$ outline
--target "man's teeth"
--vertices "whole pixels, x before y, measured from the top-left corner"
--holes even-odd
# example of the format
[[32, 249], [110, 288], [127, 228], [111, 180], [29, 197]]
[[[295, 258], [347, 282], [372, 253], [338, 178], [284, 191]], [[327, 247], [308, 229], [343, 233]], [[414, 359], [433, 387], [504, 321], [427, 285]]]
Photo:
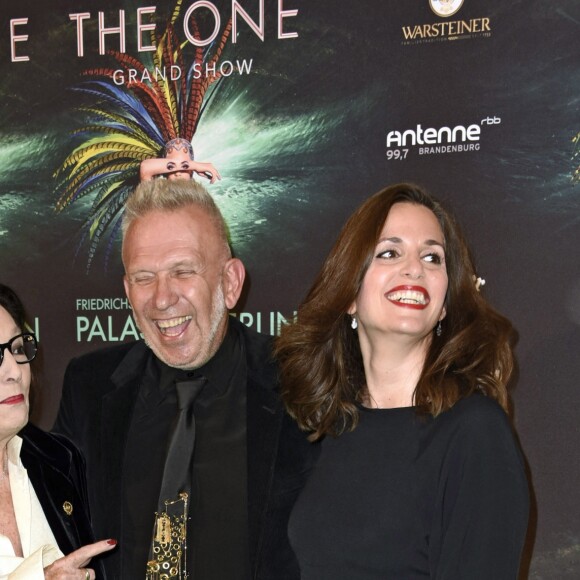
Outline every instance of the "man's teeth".
[[415, 291], [399, 291], [388, 294], [387, 298], [392, 301], [400, 302], [408, 304], [417, 304], [424, 305], [427, 303], [425, 295], [421, 292]]
[[165, 332], [170, 329], [178, 326], [184, 323], [192, 318], [191, 316], [185, 316], [181, 317], [168, 320], [157, 321], [157, 325], [162, 332]]

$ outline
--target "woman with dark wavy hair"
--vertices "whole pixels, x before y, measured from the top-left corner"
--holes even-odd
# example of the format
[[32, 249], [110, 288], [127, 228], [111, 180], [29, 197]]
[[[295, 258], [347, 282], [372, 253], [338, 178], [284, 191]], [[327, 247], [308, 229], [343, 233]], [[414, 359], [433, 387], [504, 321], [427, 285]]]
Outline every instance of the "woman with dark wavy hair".
[[319, 460], [291, 515], [289, 533], [299, 561], [303, 580], [445, 579], [496, 580], [516, 579], [527, 525], [528, 489], [522, 457], [507, 417], [507, 384], [512, 373], [514, 331], [509, 321], [495, 310], [481, 296], [470, 253], [455, 221], [440, 203], [414, 184], [399, 184], [384, 189], [367, 200], [347, 221], [298, 313], [296, 322], [284, 328], [275, 348], [281, 367], [282, 395], [289, 412], [321, 447]]

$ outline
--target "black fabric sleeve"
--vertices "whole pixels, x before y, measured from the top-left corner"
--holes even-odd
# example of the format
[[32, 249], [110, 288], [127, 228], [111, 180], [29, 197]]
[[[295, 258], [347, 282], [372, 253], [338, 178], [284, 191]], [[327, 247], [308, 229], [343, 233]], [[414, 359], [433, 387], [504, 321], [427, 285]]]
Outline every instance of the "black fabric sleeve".
[[481, 397], [483, 404], [468, 406], [450, 441], [441, 473], [437, 504], [439, 512], [434, 517], [430, 548], [431, 577], [437, 580], [516, 580], [528, 522], [529, 494], [522, 456], [506, 415], [498, 405]]

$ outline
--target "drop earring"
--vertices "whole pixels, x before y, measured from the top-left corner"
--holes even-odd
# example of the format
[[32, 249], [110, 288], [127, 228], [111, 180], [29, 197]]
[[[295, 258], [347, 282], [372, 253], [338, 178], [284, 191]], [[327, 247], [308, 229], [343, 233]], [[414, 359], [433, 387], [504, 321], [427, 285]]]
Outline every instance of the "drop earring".
[[440, 337], [442, 333], [442, 326], [441, 321], [438, 321], [438, 323], [436, 326], [435, 332], [437, 337]]
[[352, 329], [355, 330], [357, 329], [358, 325], [358, 323], [355, 315], [352, 315], [351, 326]]

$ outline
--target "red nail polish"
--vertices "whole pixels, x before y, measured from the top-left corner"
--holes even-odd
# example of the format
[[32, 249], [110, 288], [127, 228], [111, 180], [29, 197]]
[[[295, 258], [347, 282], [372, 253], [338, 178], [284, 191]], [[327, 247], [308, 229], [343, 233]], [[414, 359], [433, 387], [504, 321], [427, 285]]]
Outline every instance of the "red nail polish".
[[107, 544], [112, 545], [113, 545], [113, 546], [117, 544], [117, 540], [115, 539], [109, 539], [108, 541], [107, 539]]

